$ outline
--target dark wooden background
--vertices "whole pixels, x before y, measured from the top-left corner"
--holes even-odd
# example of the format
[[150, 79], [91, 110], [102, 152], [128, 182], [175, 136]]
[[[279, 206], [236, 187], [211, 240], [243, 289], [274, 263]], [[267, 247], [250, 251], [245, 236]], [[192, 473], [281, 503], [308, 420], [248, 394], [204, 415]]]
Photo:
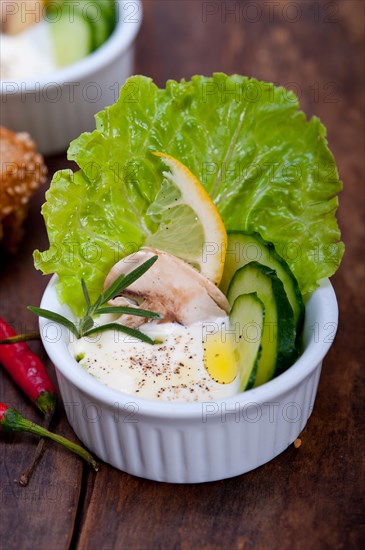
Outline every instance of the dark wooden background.
[[[152, 76], [160, 86], [169, 78], [187, 78], [196, 73], [209, 74], [214, 71], [237, 72], [288, 86], [299, 94], [302, 107], [308, 115], [317, 114], [328, 128], [328, 139], [344, 182], [339, 219], [347, 249], [341, 268], [333, 279], [340, 306], [340, 325], [336, 340], [325, 361], [314, 412], [302, 436], [302, 445], [298, 450], [292, 447], [270, 463], [241, 477], [203, 485], [177, 486], [138, 479], [104, 465], [95, 476], [80, 461], [55, 445], [49, 446], [28, 488], [20, 488], [14, 481], [29, 461], [36, 444], [34, 437], [24, 434], [0, 436], [1, 462], [1, 506], [0, 549], [60, 549], [71, 548], [96, 550], [177, 548], [184, 549], [355, 549], [364, 542], [363, 510], [364, 472], [363, 450], [364, 438], [363, 333], [364, 289], [363, 284], [364, 262], [363, 232], [364, 160], [363, 120], [364, 78], [364, 4], [363, 0], [318, 1], [304, 0], [264, 2], [218, 2], [145, 0], [144, 20], [137, 43], [136, 72]], [[28, 304], [38, 304], [48, 279], [34, 270], [31, 255], [34, 248], [44, 248], [47, 244], [40, 208], [44, 198], [44, 188], [32, 200], [27, 228], [27, 237], [16, 256], [1, 258], [1, 314], [21, 329], [36, 329], [36, 321], [25, 309]], [[12, 404], [36, 421], [43, 420], [6, 375], [0, 372], [0, 400]], [[59, 433], [75, 439], [60, 405], [54, 427]], [[67, 164], [65, 154], [47, 159], [50, 174]], [[40, 344], [32, 347], [47, 361]]]

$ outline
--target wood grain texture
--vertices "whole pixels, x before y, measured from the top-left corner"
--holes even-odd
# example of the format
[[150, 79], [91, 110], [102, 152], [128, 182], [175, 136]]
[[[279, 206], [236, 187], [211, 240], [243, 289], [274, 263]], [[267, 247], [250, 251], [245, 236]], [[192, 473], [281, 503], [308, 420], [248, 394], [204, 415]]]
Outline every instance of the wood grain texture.
[[[364, 394], [363, 331], [364, 309], [364, 205], [363, 74], [364, 3], [357, 0], [338, 2], [297, 1], [255, 2], [218, 2], [145, 0], [144, 20], [137, 44], [136, 72], [150, 75], [161, 86], [170, 78], [188, 78], [194, 74], [209, 74], [214, 71], [237, 72], [288, 86], [299, 94], [302, 107], [309, 116], [318, 115], [327, 127], [329, 144], [336, 158], [344, 188], [340, 198], [339, 221], [347, 249], [341, 268], [333, 279], [340, 306], [340, 326], [334, 345], [325, 360], [314, 411], [302, 436], [302, 445], [298, 450], [292, 447], [274, 460], [255, 471], [233, 479], [201, 485], [177, 486], [138, 479], [104, 465], [96, 476], [83, 467], [80, 461], [53, 445], [48, 448], [31, 484], [27, 489], [20, 489], [13, 482], [32, 454], [36, 441], [28, 435], [0, 436], [2, 509], [0, 538], [6, 548], [75, 548], [79, 550], [140, 549], [283, 549], [358, 549], [365, 541], [362, 519], [364, 483], [363, 436]], [[38, 303], [47, 280], [32, 268], [31, 251], [46, 244], [45, 230], [38, 210], [44, 196], [40, 190], [31, 205], [27, 239], [15, 258], [5, 258], [1, 273], [1, 313], [11, 321], [33, 330], [36, 321], [24, 311], [27, 304]], [[0, 373], [0, 400], [11, 402], [32, 418], [41, 419], [6, 376]], [[54, 428], [74, 439], [61, 407]], [[47, 159], [50, 172], [66, 165], [65, 156]]]
[[[2, 508], [0, 526], [0, 548], [48, 548], [51, 540], [54, 548], [68, 548], [71, 539], [79, 500], [83, 467], [81, 461], [60, 447], [50, 442], [47, 446], [41, 462], [37, 467], [27, 488], [20, 487], [16, 482], [24, 469], [29, 465], [39, 439], [29, 434], [0, 434], [0, 439], [0, 492]], [[46, 185], [36, 193], [31, 203], [27, 226], [27, 236], [15, 257], [1, 256], [0, 314], [10, 322], [18, 331], [33, 332], [37, 330], [37, 319], [25, 309], [29, 304], [38, 305], [48, 279], [34, 269], [32, 253], [36, 247], [45, 248], [47, 244], [46, 234], [40, 215], [40, 207], [44, 200]], [[13, 383], [10, 377], [1, 368], [0, 385], [0, 401], [13, 406], [28, 418], [42, 425], [43, 420], [42, 416]], [[66, 420], [63, 409], [60, 405], [51, 428], [76, 442], [77, 439]], [[51, 376], [55, 380], [54, 370], [40, 343], [29, 344], [45, 363]], [[65, 158], [60, 159], [50, 159], [49, 166], [65, 166]]]

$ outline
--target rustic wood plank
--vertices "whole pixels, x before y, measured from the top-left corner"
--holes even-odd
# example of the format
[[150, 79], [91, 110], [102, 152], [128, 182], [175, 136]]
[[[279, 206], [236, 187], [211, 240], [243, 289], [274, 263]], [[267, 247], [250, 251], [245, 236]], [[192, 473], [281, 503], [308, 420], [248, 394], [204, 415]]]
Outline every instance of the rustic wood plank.
[[[364, 308], [362, 292], [364, 247], [363, 242], [363, 111], [361, 83], [363, 79], [363, 3], [356, 0], [330, 2], [277, 0], [271, 13], [264, 12], [255, 22], [255, 7], [270, 4], [255, 2], [218, 2], [145, 0], [145, 17], [138, 43], [136, 72], [150, 75], [162, 86], [168, 78], [187, 78], [196, 73], [208, 74], [217, 70], [243, 73], [291, 87], [300, 94], [302, 107], [308, 115], [319, 115], [327, 127], [330, 146], [335, 155], [345, 187], [341, 197], [339, 219], [347, 249], [341, 268], [333, 279], [340, 305], [340, 325], [336, 341], [325, 361], [314, 412], [302, 436], [302, 446], [298, 449], [291, 448], [267, 465], [238, 478], [202, 485], [176, 486], [137, 479], [104, 464], [99, 474], [86, 473], [84, 488], [81, 484], [83, 467], [80, 461], [55, 446], [48, 449], [27, 490], [17, 487], [12, 481], [29, 461], [36, 441], [29, 435], [0, 435], [1, 457], [0, 471], [2, 503], [0, 539], [9, 548], [48, 548], [67, 548], [73, 536], [72, 546], [82, 550], [125, 548], [152, 549], [165, 548], [198, 549], [305, 548], [360, 548], [365, 539], [360, 516], [363, 505], [363, 456], [362, 447], [364, 396], [362, 356], [364, 336], [362, 324]], [[38, 302], [46, 282], [33, 268], [30, 255], [33, 248], [45, 246], [45, 235], [39, 212], [42, 195], [41, 190], [31, 205], [28, 238], [15, 258], [7, 260], [0, 276], [1, 313], [10, 320], [34, 329], [34, 320], [25, 310], [25, 305]], [[0, 400], [11, 402], [31, 418], [40, 421], [40, 416], [20, 394], [7, 375], [0, 373]], [[74, 439], [61, 408], [54, 428]], [[51, 170], [66, 166], [65, 157], [48, 159]], [[294, 12], [295, 6], [300, 7], [300, 17], [294, 23]], [[228, 14], [227, 7], [239, 12]], [[43, 353], [38, 343], [34, 349]]]
[[302, 435], [302, 446], [298, 449], [292, 447], [269, 464], [238, 478], [204, 485], [176, 486], [137, 479], [105, 466], [89, 486], [81, 520], [77, 549], [144, 548], [206, 548], [359, 548], [362, 534], [360, 528], [362, 453], [355, 426], [363, 409], [364, 393], [359, 382], [362, 376], [359, 352], [363, 338], [362, 320], [364, 304], [359, 295], [362, 274], [359, 261], [365, 256], [360, 238], [362, 231], [362, 206], [356, 199], [361, 193], [362, 140], [361, 93], [353, 83], [361, 80], [362, 68], [360, 51], [362, 6], [357, 2], [336, 3], [296, 2], [302, 11], [298, 22], [288, 22], [281, 10], [288, 9], [288, 2], [280, 2], [271, 22], [267, 15], [255, 23], [228, 15], [225, 23], [222, 19], [223, 4], [232, 6], [240, 3], [213, 2], [208, 5], [218, 12], [204, 20], [204, 2], [154, 1], [144, 3], [145, 18], [139, 41], [137, 72], [151, 75], [160, 86], [169, 78], [187, 78], [196, 73], [208, 74], [217, 70], [244, 73], [290, 87], [299, 94], [302, 106], [308, 115], [319, 115], [328, 128], [329, 141], [346, 186], [341, 198], [339, 217], [347, 250], [343, 265], [333, 280], [340, 304], [341, 320], [338, 337], [325, 362], [314, 413]]
[[[38, 439], [30, 434], [8, 434], [0, 433], [0, 446], [1, 452], [0, 472], [1, 486], [0, 491], [2, 506], [0, 529], [0, 547], [5, 548], [47, 548], [51, 544], [53, 548], [61, 549], [68, 548], [73, 532], [73, 528], [77, 511], [81, 484], [83, 465], [79, 459], [53, 443], [48, 444], [43, 457], [36, 469], [28, 487], [22, 488], [15, 481], [30, 462], [36, 447]], [[38, 323], [36, 317], [26, 310], [28, 304], [38, 305], [42, 294], [49, 278], [36, 271], [33, 266], [32, 253], [36, 247], [45, 248], [47, 242], [44, 226], [40, 214], [40, 206], [44, 201], [45, 187], [39, 191], [31, 202], [26, 237], [19, 250], [18, 255], [1, 257], [0, 293], [1, 315], [5, 318], [19, 331], [36, 331]], [[8, 375], [0, 367], [0, 401], [15, 407], [27, 417], [35, 422], [42, 423], [43, 417], [16, 386]], [[52, 429], [65, 436], [77, 440], [67, 422], [63, 409], [60, 404]], [[54, 370], [40, 343], [32, 342], [31, 347], [44, 361], [51, 376], [55, 380]], [[65, 158], [49, 159], [50, 172], [60, 164], [65, 167]]]

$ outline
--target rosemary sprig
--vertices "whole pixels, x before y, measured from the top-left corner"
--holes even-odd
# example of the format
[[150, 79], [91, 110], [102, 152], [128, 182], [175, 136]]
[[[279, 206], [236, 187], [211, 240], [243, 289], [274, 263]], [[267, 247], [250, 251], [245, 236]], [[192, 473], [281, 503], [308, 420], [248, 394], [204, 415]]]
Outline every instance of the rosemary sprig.
[[142, 341], [152, 344], [155, 343], [151, 339], [140, 331], [123, 325], [118, 323], [109, 323], [104, 325], [96, 326], [93, 317], [100, 314], [107, 313], [119, 313], [139, 316], [147, 318], [158, 319], [162, 317], [159, 314], [151, 311], [130, 307], [116, 307], [105, 305], [111, 300], [122, 293], [125, 289], [142, 276], [155, 262], [158, 258], [157, 254], [139, 266], [127, 275], [121, 274], [97, 299], [92, 305], [85, 281], [81, 278], [81, 284], [86, 306], [86, 310], [84, 316], [75, 324], [65, 317], [52, 311], [32, 306], [28, 306], [28, 310], [35, 314], [60, 324], [64, 326], [78, 338], [109, 330], [116, 330], [125, 333]]
[[146, 310], [131, 307], [115, 306], [107, 306], [96, 309], [98, 314], [117, 313], [138, 316], [154, 319], [159, 319], [161, 318], [160, 314]]
[[154, 344], [153, 340], [139, 330], [128, 327], [119, 323], [108, 323], [108, 324], [97, 326], [87, 331], [83, 336], [88, 336], [101, 331], [114, 330], [128, 334], [128, 335], [139, 339], [145, 342], [150, 344]]
[[54, 312], [45, 309], [32, 306], [28, 306], [28, 310], [37, 315], [45, 318], [55, 322], [61, 324], [67, 328], [79, 339], [79, 331], [74, 323], [69, 320], [63, 316]]

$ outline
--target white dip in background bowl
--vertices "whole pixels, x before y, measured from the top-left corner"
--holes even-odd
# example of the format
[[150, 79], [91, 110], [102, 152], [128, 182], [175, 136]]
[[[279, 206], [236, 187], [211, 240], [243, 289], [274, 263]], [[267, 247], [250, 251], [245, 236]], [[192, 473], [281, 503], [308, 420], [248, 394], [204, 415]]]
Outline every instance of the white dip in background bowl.
[[[291, 368], [273, 380], [261, 386], [227, 398], [195, 403], [174, 403], [144, 399], [114, 390], [93, 378], [79, 365], [69, 352], [70, 335], [66, 329], [40, 318], [40, 329], [44, 346], [55, 367], [60, 390], [68, 420], [80, 440], [102, 460], [125, 472], [152, 480], [177, 483], [189, 483], [206, 482], [228, 478], [247, 472], [271, 460], [292, 444], [304, 427], [313, 409], [323, 359], [331, 346], [337, 329], [338, 309], [335, 293], [329, 281], [325, 279], [306, 305], [303, 353]], [[43, 296], [41, 307], [70, 317], [69, 309], [58, 302], [55, 287], [57, 279], [55, 275], [48, 285]]]

